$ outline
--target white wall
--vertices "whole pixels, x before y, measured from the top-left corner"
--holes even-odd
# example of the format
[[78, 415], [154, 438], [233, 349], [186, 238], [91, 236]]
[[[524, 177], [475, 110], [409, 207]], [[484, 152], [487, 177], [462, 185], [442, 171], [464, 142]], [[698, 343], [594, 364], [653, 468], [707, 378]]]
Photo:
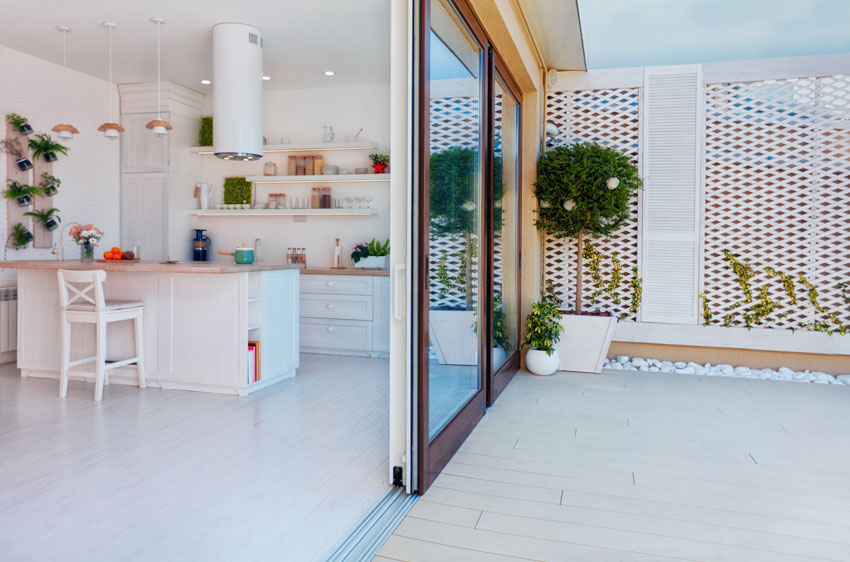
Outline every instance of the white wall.
[[[261, 261], [284, 261], [287, 247], [306, 247], [309, 267], [327, 267], [331, 265], [334, 238], [340, 237], [344, 251], [344, 265], [350, 266], [350, 248], [354, 243], [374, 238], [385, 239], [389, 237], [389, 182], [356, 184], [331, 183], [332, 196], [339, 199], [347, 195], [371, 195], [375, 199], [369, 204], [381, 212], [376, 216], [307, 217], [307, 222], [294, 222], [293, 217], [186, 217], [183, 228], [172, 222], [172, 244], [183, 247], [183, 259], [190, 259], [190, 241], [193, 228], [206, 228], [213, 241], [213, 251], [230, 250], [243, 242], [250, 245], [257, 236], [263, 239]], [[337, 141], [341, 142], [363, 128], [360, 140], [368, 140], [378, 147], [375, 152], [389, 153], [390, 136], [389, 84], [372, 85], [313, 89], [269, 91], [264, 95], [264, 134], [271, 143], [279, 143], [282, 137], [288, 137], [294, 143], [317, 143], [322, 141], [323, 125], [333, 125]], [[224, 176], [262, 175], [263, 165], [268, 158], [278, 162], [279, 174], [286, 174], [287, 153], [268, 154], [258, 162], [227, 162], [211, 156], [192, 156], [202, 160], [202, 179], [215, 187], [214, 204], [221, 201]], [[354, 167], [369, 167], [371, 150], [325, 152], [325, 162], [353, 171]], [[310, 187], [320, 184], [264, 184], [257, 186], [258, 200], [265, 202], [269, 193], [285, 193], [289, 196], [309, 196]], [[211, 114], [212, 100], [208, 98], [205, 114]], [[173, 217], [181, 216], [182, 209], [171, 209]], [[213, 259], [224, 261], [232, 258], [215, 255]], [[188, 193], [193, 186], [185, 186]]]
[[[57, 122], [70, 123], [81, 131], [73, 140], [62, 143], [70, 148], [68, 157], [60, 155], [52, 173], [63, 182], [59, 192], [53, 199], [55, 207], [59, 209], [63, 225], [71, 222], [92, 223], [106, 233], [99, 247], [106, 248], [119, 244], [120, 235], [119, 142], [106, 139], [95, 129], [109, 118], [109, 94], [113, 96], [114, 119], [118, 118], [118, 103], [117, 88], [108, 86], [107, 82], [72, 70], [65, 71], [61, 66], [0, 45], [0, 113], [5, 121], [5, 115], [12, 112], [26, 116], [36, 132], [48, 132]], [[5, 259], [55, 259], [48, 249], [34, 249], [30, 246], [23, 250], [7, 249]], [[70, 238], [66, 238], [66, 258], [78, 260], [79, 250]], [[15, 270], [3, 269], [0, 273], [0, 284], [15, 284]], [[0, 203], [0, 232], [6, 233], [6, 202]], [[6, 171], [4, 154], [0, 168], [0, 180], [5, 189]]]

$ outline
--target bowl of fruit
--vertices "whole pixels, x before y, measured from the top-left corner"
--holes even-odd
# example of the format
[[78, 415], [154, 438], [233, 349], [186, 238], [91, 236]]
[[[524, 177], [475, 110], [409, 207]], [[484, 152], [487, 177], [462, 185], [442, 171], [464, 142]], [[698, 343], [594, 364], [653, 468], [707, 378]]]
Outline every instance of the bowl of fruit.
[[105, 251], [103, 255], [103, 259], [97, 259], [98, 262], [104, 262], [118, 261], [131, 263], [140, 261], [140, 258], [136, 257], [133, 251], [128, 250], [123, 252], [119, 247], [114, 247], [109, 250]]

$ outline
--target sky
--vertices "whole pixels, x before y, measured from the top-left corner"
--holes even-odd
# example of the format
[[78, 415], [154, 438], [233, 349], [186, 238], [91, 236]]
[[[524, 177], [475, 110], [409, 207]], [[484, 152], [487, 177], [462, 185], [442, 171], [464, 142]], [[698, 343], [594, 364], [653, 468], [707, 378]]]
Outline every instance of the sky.
[[679, 64], [839, 53], [850, 53], [850, 0], [578, 0], [586, 59], [588, 69]]

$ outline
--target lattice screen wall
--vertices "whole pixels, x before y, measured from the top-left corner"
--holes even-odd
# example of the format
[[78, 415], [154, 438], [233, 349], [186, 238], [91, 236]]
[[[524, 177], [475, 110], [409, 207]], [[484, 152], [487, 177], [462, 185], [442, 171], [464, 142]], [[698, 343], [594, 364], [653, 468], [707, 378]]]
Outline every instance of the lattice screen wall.
[[[637, 164], [639, 153], [640, 88], [620, 88], [576, 91], [551, 92], [547, 96], [547, 121], [556, 124], [560, 130], [560, 134], [552, 144], [556, 146], [578, 142], [595, 142], [612, 147], [630, 156]], [[584, 289], [583, 306], [589, 310], [600, 309], [618, 314], [626, 314], [630, 305], [626, 289], [631, 276], [632, 267], [638, 265], [638, 209], [636, 197], [631, 208], [631, 220], [616, 231], [612, 237], [592, 240], [600, 252], [610, 255], [616, 251], [623, 270], [623, 297], [619, 304], [614, 303], [608, 295], [602, 295], [595, 306], [589, 303], [590, 290]], [[574, 297], [576, 245], [574, 241], [547, 237], [545, 245], [544, 270], [544, 279], [553, 283], [557, 287], [566, 307], [571, 309]], [[592, 281], [590, 271], [585, 267], [583, 277], [584, 287], [591, 287]], [[602, 265], [603, 278], [609, 278], [611, 271], [611, 262], [606, 260]]]
[[[769, 327], [795, 328], [821, 317], [807, 300], [805, 288], [796, 280], [801, 272], [818, 288], [820, 303], [842, 316], [844, 324], [850, 324], [850, 313], [837, 284], [850, 281], [850, 79], [846, 76], [825, 77], [706, 85], [706, 142], [704, 292], [717, 322], [730, 311], [732, 304], [743, 299], [739, 286], [722, 255], [726, 249], [759, 270], [751, 283], [757, 288], [767, 284], [774, 300], [780, 304]], [[795, 277], [798, 305], [791, 306], [779, 280], [768, 276], [761, 271], [768, 266]]]

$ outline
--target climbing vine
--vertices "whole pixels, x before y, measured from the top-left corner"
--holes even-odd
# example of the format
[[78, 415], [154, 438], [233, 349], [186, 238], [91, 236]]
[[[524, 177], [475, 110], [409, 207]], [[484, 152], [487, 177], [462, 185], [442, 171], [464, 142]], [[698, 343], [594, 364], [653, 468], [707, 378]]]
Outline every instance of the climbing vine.
[[[586, 242], [581, 254], [585, 261], [590, 274], [592, 285], [594, 289], [591, 295], [591, 304], [597, 304], [602, 294], [607, 294], [615, 304], [620, 304], [625, 296], [622, 292], [623, 276], [621, 263], [616, 252], [612, 252], [610, 256], [600, 252], [592, 242]], [[635, 317], [639, 309], [642, 296], [642, 280], [638, 274], [638, 269], [635, 265], [632, 269], [632, 274], [628, 286], [630, 305], [628, 312], [618, 315], [621, 320]], [[611, 270], [607, 280], [602, 270], [602, 263], [611, 260]]]

